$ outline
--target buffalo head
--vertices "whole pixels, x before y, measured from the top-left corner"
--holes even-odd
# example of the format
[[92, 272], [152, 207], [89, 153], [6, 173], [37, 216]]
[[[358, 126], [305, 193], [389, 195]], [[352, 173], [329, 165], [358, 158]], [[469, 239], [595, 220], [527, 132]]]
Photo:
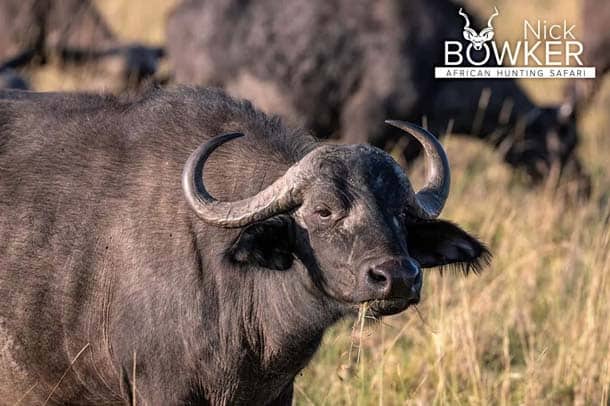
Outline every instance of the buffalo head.
[[243, 228], [229, 254], [234, 261], [251, 263], [268, 268], [287, 270], [292, 267], [294, 258], [299, 258], [306, 267], [315, 269], [322, 281], [321, 288], [331, 299], [350, 306], [373, 301], [372, 310], [381, 316], [396, 313], [419, 301], [422, 284], [421, 268], [452, 264], [476, 266], [490, 254], [482, 244], [453, 224], [435, 219], [441, 212], [449, 193], [450, 171], [446, 155], [440, 143], [427, 131], [408, 123], [392, 121], [388, 123], [407, 131], [417, 139], [425, 151], [427, 167], [427, 178], [423, 187], [416, 193], [400, 167], [385, 151], [366, 145], [320, 145], [294, 164], [272, 184], [254, 196], [243, 200], [228, 202], [216, 200], [207, 192], [202, 174], [204, 164], [215, 148], [228, 141], [243, 136], [238, 133], [227, 134], [213, 138], [195, 151], [186, 163], [183, 175], [183, 187], [187, 200], [200, 218], [207, 223], [224, 228]]

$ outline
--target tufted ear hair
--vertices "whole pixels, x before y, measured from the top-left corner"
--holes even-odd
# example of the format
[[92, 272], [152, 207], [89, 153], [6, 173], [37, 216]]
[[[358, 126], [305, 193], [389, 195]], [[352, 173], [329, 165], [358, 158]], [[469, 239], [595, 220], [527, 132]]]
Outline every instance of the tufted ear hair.
[[424, 268], [451, 265], [456, 266], [466, 274], [471, 270], [477, 272], [490, 262], [491, 254], [484, 244], [457, 226], [449, 222], [440, 220], [426, 220], [407, 224], [407, 241], [409, 253]]
[[278, 215], [264, 221], [249, 225], [242, 230], [240, 234], [227, 253], [231, 261], [237, 264], [254, 266], [277, 270], [287, 270], [292, 266], [294, 258], [295, 241], [294, 224], [289, 215]]

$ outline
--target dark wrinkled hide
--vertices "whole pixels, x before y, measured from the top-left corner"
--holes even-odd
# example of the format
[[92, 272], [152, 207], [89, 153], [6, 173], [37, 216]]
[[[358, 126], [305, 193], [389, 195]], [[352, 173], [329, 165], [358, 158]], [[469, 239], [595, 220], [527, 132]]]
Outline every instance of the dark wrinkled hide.
[[45, 63], [48, 58], [57, 57], [64, 62], [81, 63], [95, 63], [119, 74], [118, 79], [131, 83], [136, 83], [155, 73], [162, 50], [158, 48], [149, 48], [137, 44], [127, 45], [120, 43], [90, 0], [1, 0], [0, 5], [0, 65], [16, 68], [29, 63], [36, 64]]
[[[553, 163], [570, 166], [579, 175], [581, 166], [574, 157], [577, 135], [571, 117], [560, 118], [556, 108], [539, 110], [514, 80], [433, 80], [434, 66], [443, 65], [443, 42], [448, 39], [462, 40], [463, 18], [458, 15], [458, 6], [446, 0], [386, 0], [373, 2], [348, 0], [302, 1], [184, 0], [170, 18], [168, 28], [168, 53], [179, 82], [224, 86], [230, 93], [253, 100], [265, 110], [278, 113], [313, 130], [320, 137], [339, 135], [348, 143], [365, 142], [388, 149], [397, 142], [398, 130], [377, 125], [385, 118], [392, 117], [419, 123], [424, 115], [433, 131], [443, 134], [452, 121], [453, 131], [481, 138], [502, 151], [506, 162], [515, 167], [522, 167], [537, 181], [547, 176]], [[479, 103], [486, 88], [490, 91], [487, 106], [477, 114]], [[407, 161], [416, 153], [412, 146], [405, 149]], [[502, 24], [501, 14], [493, 23]]]
[[[353, 312], [355, 266], [373, 255], [407, 255], [427, 266], [455, 263], [476, 266], [490, 255], [481, 244], [449, 222], [417, 220], [403, 212], [404, 192], [388, 157], [370, 146], [345, 147], [321, 167], [301, 208], [243, 228], [225, 229], [205, 225], [190, 208], [181, 190], [181, 171], [190, 153], [211, 137], [226, 132], [243, 132], [247, 136], [220, 147], [206, 164], [206, 186], [217, 199], [234, 200], [252, 196], [281, 176], [286, 169], [318, 145], [311, 137], [253, 109], [249, 103], [233, 101], [218, 90], [182, 88], [153, 91], [137, 100], [82, 94], [0, 92], [0, 353], [0, 399], [6, 403], [41, 404], [66, 371], [51, 400], [52, 404], [130, 403], [133, 386], [132, 368], [135, 357], [138, 404], [162, 405], [197, 404], [291, 404], [293, 379], [315, 353], [325, 329], [345, 314]], [[346, 216], [328, 229], [311, 209], [320, 203]], [[68, 365], [85, 348], [70, 370]]]

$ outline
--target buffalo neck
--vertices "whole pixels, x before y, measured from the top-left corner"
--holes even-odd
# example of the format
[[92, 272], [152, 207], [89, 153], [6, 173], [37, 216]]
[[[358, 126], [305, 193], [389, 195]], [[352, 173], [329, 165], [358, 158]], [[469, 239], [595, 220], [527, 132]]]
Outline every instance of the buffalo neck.
[[[205, 255], [205, 247], [211, 243], [210, 235], [214, 234], [214, 243], [218, 245], [222, 241], [229, 247], [229, 241], [235, 238], [237, 231], [218, 229], [204, 226], [195, 239], [200, 257], [195, 262], [198, 269], [192, 269], [196, 274], [201, 276], [200, 289], [197, 300], [201, 309], [201, 319], [198, 328], [200, 340], [192, 343], [192, 351], [204, 362], [193, 372], [200, 377], [195, 381], [207, 382], [214, 381], [227, 390], [222, 393], [209, 393], [208, 388], [201, 388], [208, 399], [213, 398], [236, 402], [250, 400], [253, 393], [258, 393], [262, 404], [266, 398], [273, 398], [278, 393], [266, 393], [256, 385], [278, 388], [289, 384], [299, 371], [303, 369], [319, 347], [324, 331], [344, 314], [341, 307], [321, 292], [313, 279], [311, 270], [297, 259], [288, 270], [272, 270], [258, 267], [232, 265], [225, 256], [210, 257]], [[224, 383], [232, 382], [233, 386], [229, 389]]]

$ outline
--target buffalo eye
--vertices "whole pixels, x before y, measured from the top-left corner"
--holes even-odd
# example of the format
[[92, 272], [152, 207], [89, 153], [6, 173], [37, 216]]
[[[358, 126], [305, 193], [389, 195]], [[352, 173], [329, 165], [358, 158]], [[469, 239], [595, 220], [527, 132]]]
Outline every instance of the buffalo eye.
[[332, 213], [328, 208], [322, 207], [315, 209], [315, 214], [320, 217], [320, 218], [325, 220], [330, 218], [332, 215]]

